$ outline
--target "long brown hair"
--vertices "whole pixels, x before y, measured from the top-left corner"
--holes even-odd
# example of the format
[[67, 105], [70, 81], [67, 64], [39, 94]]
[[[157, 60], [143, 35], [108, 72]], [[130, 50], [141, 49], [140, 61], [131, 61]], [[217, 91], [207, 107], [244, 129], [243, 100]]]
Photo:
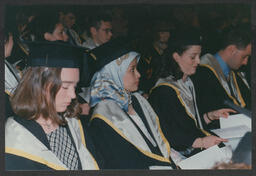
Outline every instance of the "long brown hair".
[[20, 117], [30, 120], [39, 118], [40, 114], [44, 119], [51, 118], [55, 122], [63, 126], [66, 122], [64, 118], [60, 118], [65, 114], [65, 117], [73, 117], [77, 116], [80, 111], [81, 111], [78, 104], [76, 99], [72, 100], [72, 102], [65, 112], [58, 114], [56, 110], [55, 103], [55, 98], [57, 93], [61, 87], [62, 82], [61, 79], [61, 68], [37, 67], [30, 67], [23, 76], [22, 80], [16, 89], [13, 96], [11, 97], [11, 101], [12, 107], [15, 113]]

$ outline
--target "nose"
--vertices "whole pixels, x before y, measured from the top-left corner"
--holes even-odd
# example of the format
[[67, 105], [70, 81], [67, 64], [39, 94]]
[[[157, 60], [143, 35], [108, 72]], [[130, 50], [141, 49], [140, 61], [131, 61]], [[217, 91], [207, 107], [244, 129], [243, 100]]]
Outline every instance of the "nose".
[[139, 77], [140, 79], [141, 75], [136, 68], [136, 75], [138, 79]]
[[69, 90], [68, 94], [71, 99], [77, 98], [76, 97], [75, 88], [73, 88]]
[[200, 56], [197, 56], [195, 60], [195, 61], [197, 65], [200, 64]]

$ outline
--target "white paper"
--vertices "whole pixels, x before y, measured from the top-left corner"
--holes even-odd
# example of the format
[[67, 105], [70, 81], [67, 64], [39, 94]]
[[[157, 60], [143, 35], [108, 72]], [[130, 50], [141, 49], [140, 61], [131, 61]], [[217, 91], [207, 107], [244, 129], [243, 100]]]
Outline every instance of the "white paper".
[[235, 151], [238, 145], [242, 138], [230, 138], [229, 137], [228, 142], [224, 142], [224, 144], [228, 146], [228, 145], [231, 146], [233, 152], [234, 151]]
[[222, 162], [226, 162], [230, 161], [231, 155], [232, 157], [232, 152], [227, 148], [224, 150], [222, 147], [221, 149], [216, 145], [214, 146], [209, 148], [203, 151], [184, 160], [178, 163], [178, 166], [182, 169], [210, 169], [214, 167], [216, 163]]
[[172, 170], [174, 169], [170, 166], [149, 166], [149, 169], [152, 170]]
[[220, 137], [225, 139], [234, 138], [240, 138], [244, 136], [246, 132], [252, 131], [251, 130], [248, 126], [244, 125], [241, 125], [237, 126], [227, 128], [221, 129], [210, 130], [219, 136]]
[[238, 114], [234, 115], [231, 115], [227, 118], [220, 118], [220, 128], [227, 128], [237, 126], [243, 125], [247, 126], [251, 131], [251, 118], [250, 118], [247, 116], [243, 114]]

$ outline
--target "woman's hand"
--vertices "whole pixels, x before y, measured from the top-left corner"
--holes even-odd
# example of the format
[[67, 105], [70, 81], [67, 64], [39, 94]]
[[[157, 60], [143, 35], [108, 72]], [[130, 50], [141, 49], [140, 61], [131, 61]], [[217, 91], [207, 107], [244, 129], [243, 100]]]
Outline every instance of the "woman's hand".
[[204, 114], [204, 117], [205, 121], [207, 124], [214, 120], [216, 120], [220, 118], [221, 117], [228, 118], [230, 112], [231, 113], [236, 113], [236, 111], [232, 109], [228, 108], [225, 108], [221, 109], [209, 112]]
[[194, 148], [206, 148], [206, 149], [215, 145], [217, 145], [222, 142], [226, 142], [229, 140], [221, 138], [216, 136], [210, 135], [211, 136], [207, 136], [202, 138], [197, 138], [194, 142], [192, 146]]
[[202, 148], [206, 148], [206, 149], [215, 145], [217, 145], [222, 142], [226, 142], [229, 140], [221, 138], [216, 136], [210, 135], [212, 136], [207, 136], [202, 138]]

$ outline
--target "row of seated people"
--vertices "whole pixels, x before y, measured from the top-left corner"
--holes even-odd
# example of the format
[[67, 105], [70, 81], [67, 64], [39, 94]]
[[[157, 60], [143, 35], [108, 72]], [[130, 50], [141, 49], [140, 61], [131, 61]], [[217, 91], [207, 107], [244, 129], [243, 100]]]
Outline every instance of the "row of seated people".
[[[209, 129], [220, 127], [218, 119], [236, 112], [222, 104], [225, 99], [231, 99], [235, 104], [245, 107], [247, 103], [240, 85], [244, 85], [245, 90], [251, 91], [242, 78], [240, 82], [234, 71], [247, 62], [251, 51], [250, 37], [245, 32], [233, 31], [226, 38], [227, 44], [214, 56], [202, 57], [200, 67], [201, 39], [200, 35], [192, 30], [182, 31], [173, 41], [171, 46], [165, 50], [163, 57], [159, 58], [160, 66], [157, 72], [157, 81], [148, 96], [143, 96], [137, 92], [141, 76], [137, 69], [137, 65], [140, 64], [140, 54], [132, 48], [123, 45], [129, 43], [123, 40], [108, 42], [85, 53], [84, 48], [78, 48], [59, 41], [55, 42], [58, 38], [47, 38], [55, 36], [54, 32], [43, 33], [44, 39], [51, 42], [27, 42], [29, 50], [28, 66], [21, 77], [12, 65], [6, 62], [5, 67], [7, 72], [6, 79], [10, 87], [7, 99], [11, 101], [12, 117], [7, 119], [5, 132], [6, 138], [6, 169], [13, 170], [67, 169], [71, 170], [84, 169], [176, 169], [178, 162], [203, 150], [227, 140], [210, 133]], [[76, 86], [80, 80], [84, 81], [84, 85], [88, 86], [85, 82], [90, 82], [90, 87], [83, 97], [91, 107], [89, 115], [77, 119], [82, 110], [77, 101]], [[9, 34], [6, 46], [11, 45], [12, 36]], [[59, 26], [55, 24], [55, 29]], [[9, 52], [5, 52], [7, 57]]]

